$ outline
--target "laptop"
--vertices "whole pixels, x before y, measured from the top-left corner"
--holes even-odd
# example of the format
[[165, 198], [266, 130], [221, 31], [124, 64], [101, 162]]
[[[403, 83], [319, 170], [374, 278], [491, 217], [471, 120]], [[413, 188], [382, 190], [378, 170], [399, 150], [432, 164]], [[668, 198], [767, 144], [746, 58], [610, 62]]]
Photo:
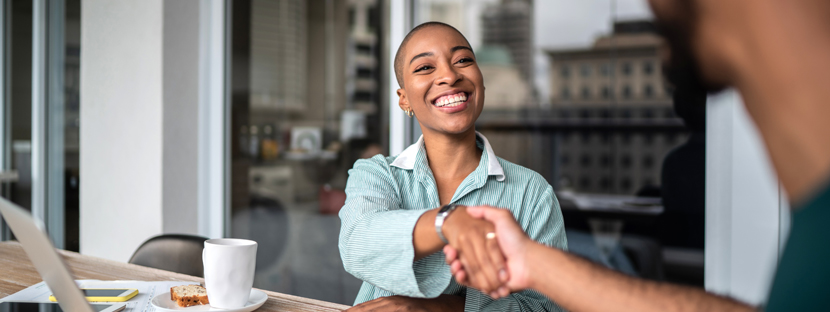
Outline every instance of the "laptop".
[[[62, 259], [58, 254], [47, 236], [41, 229], [43, 227], [42, 223], [34, 219], [29, 212], [10, 202], [4, 198], [0, 197], [0, 215], [4, 218], [36, 269], [56, 298], [62, 311], [94, 312], [99, 311], [115, 312], [124, 310], [125, 304], [92, 305], [87, 301], [82, 292], [78, 287]], [[15, 311], [24, 309], [9, 308], [9, 303], [3, 303], [5, 306], [0, 306], [0, 310], [7, 309]]]

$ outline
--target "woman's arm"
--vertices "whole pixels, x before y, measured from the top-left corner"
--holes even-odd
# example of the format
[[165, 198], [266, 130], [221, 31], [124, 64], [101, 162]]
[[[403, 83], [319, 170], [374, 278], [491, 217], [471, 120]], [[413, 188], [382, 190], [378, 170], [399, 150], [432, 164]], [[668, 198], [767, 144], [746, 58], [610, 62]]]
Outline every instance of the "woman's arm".
[[346, 271], [358, 278], [393, 293], [414, 297], [436, 297], [446, 288], [451, 278], [450, 274], [441, 274], [437, 271], [416, 275], [413, 269], [414, 254], [413, 243], [413, 230], [420, 217], [427, 210], [405, 210], [400, 197], [400, 191], [387, 163], [382, 157], [378, 156], [370, 159], [358, 160], [350, 171], [346, 189], [347, 198], [344, 207], [340, 210], [341, 226], [339, 241], [340, 254]]
[[[342, 220], [339, 247], [345, 270], [360, 279], [393, 293], [414, 297], [437, 297], [449, 284], [452, 275], [444, 264], [416, 274], [412, 264], [421, 258], [439, 251], [444, 245], [436, 233], [434, 223], [436, 210], [404, 210], [399, 191], [388, 166], [383, 158], [378, 157], [368, 160], [359, 160], [350, 171], [346, 189], [347, 197], [346, 203], [339, 213]], [[490, 222], [469, 217], [464, 207], [460, 207], [447, 218], [444, 228], [445, 236], [460, 253], [468, 255], [470, 259], [467, 263], [472, 267], [483, 267], [480, 275], [471, 274], [480, 284], [494, 288], [500, 287], [499, 272], [503, 272], [503, 257], [495, 240], [486, 240], [486, 233], [494, 230]]]

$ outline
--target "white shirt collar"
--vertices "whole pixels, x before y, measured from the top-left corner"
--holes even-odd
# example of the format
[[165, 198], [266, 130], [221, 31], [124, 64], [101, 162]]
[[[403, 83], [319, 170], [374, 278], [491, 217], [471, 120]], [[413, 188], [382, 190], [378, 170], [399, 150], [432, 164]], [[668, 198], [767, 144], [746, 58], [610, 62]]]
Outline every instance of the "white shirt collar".
[[[403, 169], [410, 170], [414, 169], [417, 154], [420, 151], [424, 144], [424, 139], [422, 134], [417, 142], [407, 148], [401, 153], [396, 158], [390, 165]], [[485, 147], [484, 152], [487, 153], [488, 163], [488, 175], [492, 176], [496, 176], [498, 181], [503, 181], [505, 178], [504, 172], [488, 140], [480, 133], [476, 131], [477, 137], [481, 139]]]

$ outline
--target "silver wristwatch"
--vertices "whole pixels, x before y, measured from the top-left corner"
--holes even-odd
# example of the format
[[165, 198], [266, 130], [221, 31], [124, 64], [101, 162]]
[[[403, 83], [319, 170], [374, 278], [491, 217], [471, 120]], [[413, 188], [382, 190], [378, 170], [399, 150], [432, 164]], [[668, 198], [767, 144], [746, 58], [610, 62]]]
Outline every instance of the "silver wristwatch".
[[435, 225], [436, 231], [439, 237], [445, 244], [450, 244], [446, 238], [443, 234], [442, 227], [446, 219], [450, 214], [452, 212], [459, 206], [454, 204], [453, 204], [449, 204], [442, 207], [438, 212], [435, 219]]

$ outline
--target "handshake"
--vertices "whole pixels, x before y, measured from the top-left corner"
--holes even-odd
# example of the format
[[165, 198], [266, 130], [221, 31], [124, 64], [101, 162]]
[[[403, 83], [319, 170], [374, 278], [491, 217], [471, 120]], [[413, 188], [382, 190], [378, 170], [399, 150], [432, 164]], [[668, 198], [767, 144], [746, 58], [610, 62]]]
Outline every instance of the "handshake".
[[453, 226], [447, 226], [444, 231], [449, 242], [443, 249], [452, 273], [458, 283], [479, 290], [495, 299], [505, 297], [512, 293], [533, 287], [528, 257], [531, 249], [541, 247], [526, 235], [509, 210], [483, 206], [460, 207], [460, 208], [447, 218], [447, 224], [454, 223]]

